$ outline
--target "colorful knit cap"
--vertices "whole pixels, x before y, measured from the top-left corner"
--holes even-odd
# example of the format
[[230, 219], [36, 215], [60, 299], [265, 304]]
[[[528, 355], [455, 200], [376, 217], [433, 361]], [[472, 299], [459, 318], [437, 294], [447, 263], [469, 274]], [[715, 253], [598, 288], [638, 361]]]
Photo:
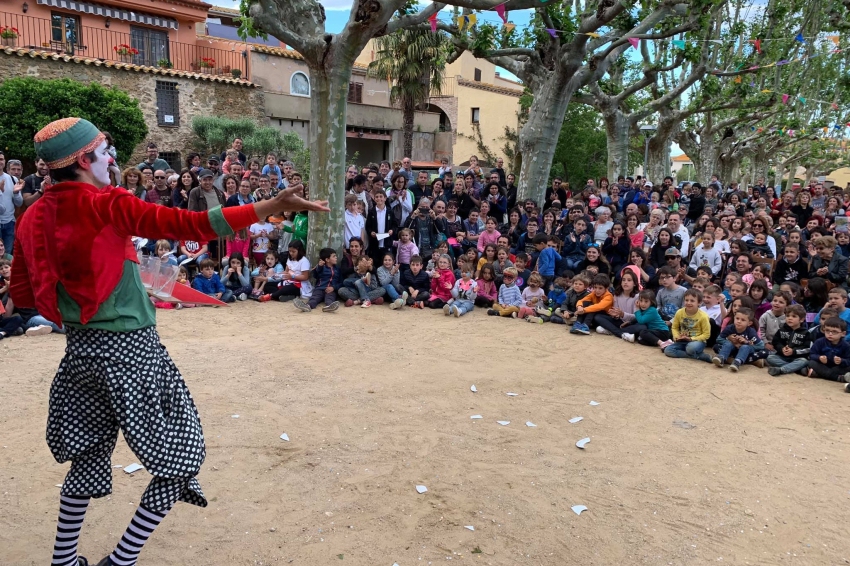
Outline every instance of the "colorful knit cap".
[[57, 169], [69, 166], [76, 161], [79, 156], [93, 151], [105, 140], [105, 136], [90, 122], [84, 119], [71, 117], [58, 120], [51, 122], [37, 133], [34, 138], [35, 151], [38, 156], [45, 161], [49, 169]]

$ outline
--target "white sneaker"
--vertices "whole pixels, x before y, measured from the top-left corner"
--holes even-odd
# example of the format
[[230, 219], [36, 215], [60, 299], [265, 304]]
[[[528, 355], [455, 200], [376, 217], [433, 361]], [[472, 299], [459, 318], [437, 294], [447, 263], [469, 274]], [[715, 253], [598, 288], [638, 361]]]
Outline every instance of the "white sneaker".
[[451, 313], [451, 305], [449, 304], [445, 304], [442, 310], [443, 310], [445, 316], [449, 316]]
[[634, 334], [628, 333], [623, 333], [621, 337], [623, 340], [628, 342], [633, 343], [635, 342], [635, 338]]
[[611, 333], [606, 329], [600, 326], [598, 326], [596, 327], [596, 331], [598, 334], [605, 335], [611, 335]]
[[237, 297], [238, 300], [241, 301], [246, 301], [247, 299], [247, 294], [245, 293], [240, 293]]
[[52, 333], [52, 328], [47, 325], [40, 325], [27, 329], [25, 333], [27, 337], [46, 335]]
[[390, 305], [390, 309], [392, 310], [396, 310], [402, 307], [403, 303], [401, 298], [399, 298], [391, 303]]

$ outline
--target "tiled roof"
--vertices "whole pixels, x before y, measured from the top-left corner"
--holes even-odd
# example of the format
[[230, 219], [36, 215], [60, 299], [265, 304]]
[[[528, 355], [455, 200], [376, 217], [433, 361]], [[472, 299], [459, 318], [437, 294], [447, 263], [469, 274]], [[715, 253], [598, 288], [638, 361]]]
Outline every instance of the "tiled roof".
[[0, 52], [9, 55], [28, 56], [34, 59], [39, 58], [46, 60], [61, 61], [93, 66], [111, 68], [170, 77], [188, 78], [212, 82], [250, 87], [258, 87], [255, 84], [245, 79], [237, 79], [220, 75], [216, 75], [137, 65], [76, 56], [71, 56], [53, 51], [8, 47], [2, 47]]
[[457, 82], [458, 85], [496, 93], [519, 98], [522, 96], [523, 92], [512, 89], [469, 80], [458, 77]]
[[[269, 46], [252, 44], [251, 49], [256, 52], [279, 56], [291, 59], [299, 60], [303, 60], [303, 56], [295, 50]], [[367, 69], [368, 65], [354, 62], [352, 67], [356, 69]]]
[[235, 9], [219, 6], [214, 5], [209, 8], [209, 12], [217, 12], [229, 14], [238, 16], [241, 15], [240, 11], [237, 9]]
[[676, 162], [689, 163], [691, 162], [691, 160], [687, 155], [683, 154], [675, 156], [674, 155], [671, 159], [672, 162]]

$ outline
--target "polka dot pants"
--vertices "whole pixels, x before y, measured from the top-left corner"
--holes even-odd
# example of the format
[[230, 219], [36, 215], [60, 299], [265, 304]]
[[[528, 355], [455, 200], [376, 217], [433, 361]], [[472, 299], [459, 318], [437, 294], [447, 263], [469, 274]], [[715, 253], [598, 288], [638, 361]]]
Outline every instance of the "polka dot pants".
[[204, 507], [208, 505], [196, 477], [205, 457], [203, 433], [195, 405], [181, 375], [161, 344], [155, 326], [129, 332], [112, 332], [100, 330], [68, 328], [66, 352], [52, 384], [47, 429], [47, 442], [57, 462], [73, 462], [61, 490], [62, 495], [102, 497], [112, 492], [111, 456], [116, 444], [119, 429], [133, 452], [153, 478], [142, 497], [141, 504], [151, 511], [166, 512], [178, 500]]

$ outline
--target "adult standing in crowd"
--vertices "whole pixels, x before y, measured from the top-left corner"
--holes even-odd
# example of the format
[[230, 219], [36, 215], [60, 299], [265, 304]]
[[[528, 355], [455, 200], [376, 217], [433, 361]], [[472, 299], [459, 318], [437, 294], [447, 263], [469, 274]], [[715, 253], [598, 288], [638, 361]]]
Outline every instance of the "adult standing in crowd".
[[[246, 155], [242, 152], [243, 146], [243, 139], [236, 137], [232, 143], [231, 148], [237, 152], [239, 161], [243, 164], [247, 163], [247, 159]], [[226, 150], [221, 153], [220, 158], [221, 163], [226, 159], [226, 155], [227, 151]]]
[[0, 152], [0, 238], [3, 242], [6, 250], [12, 250], [15, 239], [15, 231], [16, 225], [15, 212], [15, 208], [23, 205], [23, 197], [21, 193], [23, 189], [24, 185], [23, 181], [14, 182], [12, 176], [7, 173], [3, 172], [5, 165], [5, 156]]
[[136, 167], [141, 170], [146, 169], [150, 169], [154, 171], [158, 170], [167, 171], [171, 166], [164, 160], [160, 158], [157, 146], [155, 142], [149, 142], [146, 147], [147, 158]]
[[50, 186], [51, 182], [49, 174], [49, 169], [46, 163], [43, 159], [36, 159], [36, 172], [28, 176], [24, 180], [24, 187], [22, 191], [23, 201], [23, 206], [28, 207], [34, 203], [42, 195], [44, 190]]

